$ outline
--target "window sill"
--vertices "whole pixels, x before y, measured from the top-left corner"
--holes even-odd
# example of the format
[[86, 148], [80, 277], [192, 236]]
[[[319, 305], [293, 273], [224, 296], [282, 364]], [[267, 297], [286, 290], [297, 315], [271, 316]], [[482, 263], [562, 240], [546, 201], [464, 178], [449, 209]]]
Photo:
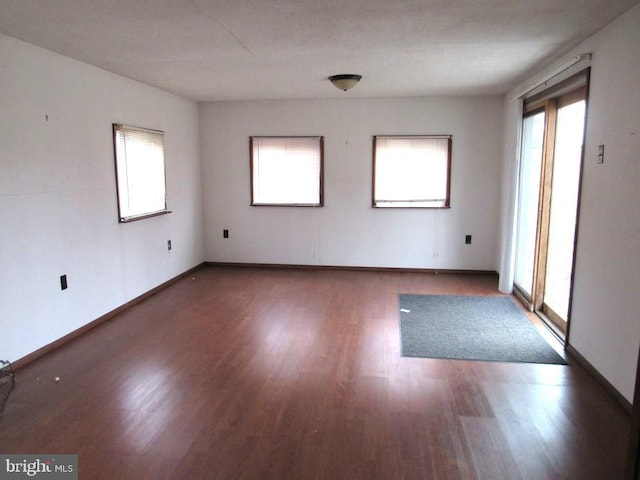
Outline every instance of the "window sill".
[[164, 215], [172, 213], [172, 211], [168, 210], [163, 210], [163, 211], [132, 217], [119, 218], [119, 223], [129, 223], [145, 219]]

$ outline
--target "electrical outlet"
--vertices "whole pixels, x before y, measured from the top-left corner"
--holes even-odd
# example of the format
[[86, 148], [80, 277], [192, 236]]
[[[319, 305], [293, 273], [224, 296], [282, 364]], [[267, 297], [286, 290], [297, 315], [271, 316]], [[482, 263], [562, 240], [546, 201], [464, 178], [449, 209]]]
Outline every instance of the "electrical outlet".
[[167, 247], [168, 251], [171, 251], [172, 249], [172, 242], [173, 241], [169, 240], [167, 242]]
[[60, 276], [60, 282], [61, 290], [64, 290], [68, 288], [67, 275], [65, 274]]
[[469, 245], [470, 244], [472, 243], [472, 235], [465, 235], [465, 244]]
[[228, 237], [229, 239], [229, 231], [228, 229], [224, 229], [223, 232], [223, 238], [227, 239]]

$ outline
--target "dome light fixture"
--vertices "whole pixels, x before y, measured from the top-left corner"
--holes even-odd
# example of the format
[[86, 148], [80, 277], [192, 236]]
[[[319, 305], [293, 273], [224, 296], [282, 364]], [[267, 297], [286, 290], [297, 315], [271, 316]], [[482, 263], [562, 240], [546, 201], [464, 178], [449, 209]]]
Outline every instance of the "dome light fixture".
[[361, 79], [363, 75], [351, 74], [340, 74], [338, 75], [334, 75], [329, 77], [329, 79], [334, 86], [340, 90], [347, 91], [354, 87]]

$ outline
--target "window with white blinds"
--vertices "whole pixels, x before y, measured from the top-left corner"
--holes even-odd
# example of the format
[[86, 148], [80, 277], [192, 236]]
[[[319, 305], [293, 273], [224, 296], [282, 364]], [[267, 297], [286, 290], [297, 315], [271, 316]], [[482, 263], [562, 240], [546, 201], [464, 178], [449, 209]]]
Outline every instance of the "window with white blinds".
[[373, 189], [372, 206], [377, 207], [442, 208], [450, 207], [450, 180], [452, 139], [450, 135], [440, 135], [438, 136], [375, 136], [373, 143]]
[[250, 138], [251, 184], [251, 205], [296, 206], [323, 206], [323, 137], [260, 137], [254, 136]]
[[164, 132], [114, 124], [113, 128], [118, 201], [119, 222], [127, 222], [165, 213], [169, 213], [167, 209], [164, 151]]

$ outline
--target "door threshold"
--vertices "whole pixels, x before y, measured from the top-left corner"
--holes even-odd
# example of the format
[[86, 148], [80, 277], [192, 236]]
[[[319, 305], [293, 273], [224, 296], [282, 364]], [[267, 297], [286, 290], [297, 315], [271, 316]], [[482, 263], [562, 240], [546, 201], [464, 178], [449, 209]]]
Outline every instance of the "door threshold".
[[542, 321], [542, 323], [547, 329], [561, 344], [564, 348], [566, 345], [566, 333], [547, 316], [543, 312], [539, 311], [534, 311], [535, 315], [539, 317]]

